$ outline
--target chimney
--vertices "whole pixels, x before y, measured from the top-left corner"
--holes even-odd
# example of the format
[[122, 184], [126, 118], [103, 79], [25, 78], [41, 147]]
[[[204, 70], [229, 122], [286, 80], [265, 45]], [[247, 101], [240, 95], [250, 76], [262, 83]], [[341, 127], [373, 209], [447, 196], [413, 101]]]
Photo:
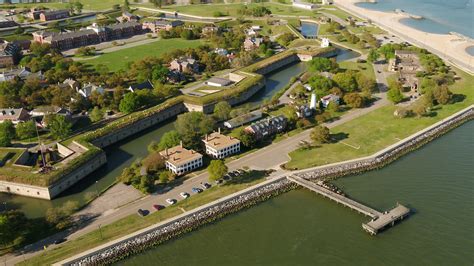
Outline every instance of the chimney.
[[168, 149], [167, 147], [165, 150], [166, 157], [167, 156], [168, 157], [169, 156]]
[[218, 133], [221, 134], [221, 129], [222, 128], [218, 127]]
[[209, 139], [208, 136], [208, 134], [205, 135], [205, 136], [206, 143]]
[[180, 141], [180, 147], [183, 148], [183, 143], [184, 142]]

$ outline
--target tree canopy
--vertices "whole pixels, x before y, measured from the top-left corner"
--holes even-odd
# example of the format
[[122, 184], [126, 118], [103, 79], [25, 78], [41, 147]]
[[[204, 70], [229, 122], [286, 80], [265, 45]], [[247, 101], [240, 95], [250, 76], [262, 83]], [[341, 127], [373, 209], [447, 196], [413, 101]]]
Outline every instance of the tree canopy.
[[176, 122], [174, 123], [176, 130], [179, 134], [183, 140], [183, 144], [187, 147], [195, 149], [200, 149], [201, 145], [201, 140], [204, 135], [209, 133], [213, 131], [215, 121], [211, 117], [206, 115], [201, 112], [196, 112], [192, 111], [178, 116]]
[[222, 178], [227, 172], [228, 171], [228, 167], [225, 165], [224, 161], [220, 160], [212, 160], [207, 168], [207, 170], [209, 174], [209, 180], [214, 181], [215, 181]]

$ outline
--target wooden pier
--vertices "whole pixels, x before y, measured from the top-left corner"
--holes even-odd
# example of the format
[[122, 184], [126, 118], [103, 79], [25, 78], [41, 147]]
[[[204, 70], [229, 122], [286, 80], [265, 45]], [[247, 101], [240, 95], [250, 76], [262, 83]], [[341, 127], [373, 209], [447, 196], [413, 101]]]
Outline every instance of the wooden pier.
[[384, 212], [380, 212], [363, 204], [344, 196], [334, 192], [315, 183], [305, 179], [295, 176], [287, 176], [287, 179], [298, 184], [334, 201], [372, 218], [370, 222], [362, 224], [362, 228], [370, 234], [375, 235], [388, 226], [393, 226], [395, 222], [401, 220], [409, 214], [410, 210], [406, 207], [397, 203], [397, 206], [389, 211]]

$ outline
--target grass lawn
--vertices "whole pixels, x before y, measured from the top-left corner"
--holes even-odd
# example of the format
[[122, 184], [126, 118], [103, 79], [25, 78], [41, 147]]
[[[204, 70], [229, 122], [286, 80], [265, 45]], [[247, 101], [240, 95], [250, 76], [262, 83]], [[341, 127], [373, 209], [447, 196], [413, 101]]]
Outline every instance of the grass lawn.
[[369, 155], [397, 142], [402, 139], [437, 122], [442, 119], [474, 103], [474, 77], [457, 70], [458, 75], [462, 76], [462, 80], [459, 81], [451, 87], [451, 91], [455, 94], [461, 94], [467, 97], [463, 101], [442, 106], [435, 108], [436, 116], [430, 117], [400, 119], [395, 117], [392, 113], [397, 109], [393, 105], [384, 107], [331, 129], [331, 134], [337, 134], [347, 137], [336, 143], [321, 145], [307, 149], [299, 149], [290, 153], [291, 161], [287, 163], [287, 168], [296, 168], [300, 169], [332, 163]]
[[199, 194], [191, 196], [189, 199], [178, 202], [177, 204], [151, 214], [146, 217], [140, 217], [135, 214], [131, 215], [111, 224], [101, 227], [102, 237], [98, 230], [89, 233], [74, 240], [54, 248], [46, 251], [39, 255], [19, 264], [20, 265], [50, 265], [61, 260], [112, 240], [123, 236], [178, 215], [182, 213], [181, 208], [188, 211], [223, 197], [264, 181], [265, 173], [257, 171], [253, 171], [245, 174], [239, 179], [232, 180], [221, 186], [215, 186]]
[[81, 61], [87, 64], [97, 65], [100, 64], [106, 65], [112, 71], [116, 71], [121, 69], [125, 69], [128, 62], [132, 62], [143, 58], [147, 56], [159, 56], [166, 52], [176, 49], [192, 48], [197, 47], [204, 43], [200, 40], [167, 39], [163, 39], [158, 41], [151, 43], [129, 48], [127, 48], [113, 52], [107, 53], [99, 56], [93, 59]]
[[339, 65], [341, 68], [348, 69], [357, 70], [361, 71], [364, 75], [371, 78], [375, 80], [376, 79], [373, 67], [374, 66], [370, 63], [358, 63], [354, 61], [342, 61], [344, 62], [340, 62]]
[[[169, 11], [176, 11], [180, 13], [200, 16], [213, 17], [215, 12], [222, 12], [220, 13], [230, 16], [237, 17], [239, 16], [238, 11], [244, 4], [239, 3], [237, 4], [212, 4], [212, 9], [210, 4], [203, 4], [180, 6], [163, 6], [162, 9]], [[272, 14], [281, 15], [304, 16], [313, 16], [316, 12], [307, 10], [290, 7], [292, 6], [264, 2], [266, 3], [253, 4], [249, 4], [246, 6], [250, 9], [254, 7], [262, 5], [271, 10]]]

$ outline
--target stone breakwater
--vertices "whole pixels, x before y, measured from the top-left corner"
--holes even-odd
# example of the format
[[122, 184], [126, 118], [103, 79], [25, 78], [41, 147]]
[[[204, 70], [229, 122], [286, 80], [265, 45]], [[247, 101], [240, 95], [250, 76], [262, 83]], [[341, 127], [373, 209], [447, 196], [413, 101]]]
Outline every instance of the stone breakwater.
[[326, 180], [333, 179], [344, 176], [381, 168], [394, 161], [404, 155], [420, 147], [437, 138], [468, 121], [474, 119], [474, 109], [472, 106], [430, 127], [403, 140], [398, 143], [379, 152], [371, 156], [355, 160], [348, 161], [336, 164], [326, 167], [317, 167], [313, 169], [308, 169], [295, 174], [296, 175], [302, 178], [310, 180]]
[[178, 220], [169, 223], [118, 243], [114, 245], [74, 261], [69, 261], [64, 265], [99, 265], [110, 264], [130, 256], [141, 252], [151, 247], [155, 246], [180, 235], [194, 230], [201, 226], [221, 218], [227, 215], [252, 206], [268, 199], [295, 188], [297, 185], [289, 181], [285, 178], [281, 178], [280, 180], [263, 186], [249, 192], [230, 199], [221, 203], [199, 211], [193, 214]]

